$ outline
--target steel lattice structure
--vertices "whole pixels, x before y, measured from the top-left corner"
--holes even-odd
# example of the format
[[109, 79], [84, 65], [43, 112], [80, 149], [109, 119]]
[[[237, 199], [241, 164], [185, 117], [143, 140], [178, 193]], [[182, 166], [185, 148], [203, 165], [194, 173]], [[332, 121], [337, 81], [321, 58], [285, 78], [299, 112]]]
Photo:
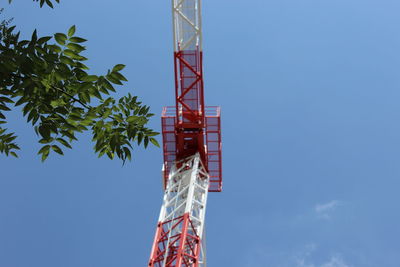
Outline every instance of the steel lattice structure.
[[200, 159], [199, 153], [182, 162], [178, 169], [176, 164], [171, 170], [168, 181], [168, 185], [165, 191], [163, 203], [161, 210], [154, 244], [152, 250], [152, 256], [149, 266], [199, 266], [193, 263], [205, 261], [201, 249], [201, 237], [203, 232], [205, 212], [209, 183], [209, 177]]
[[175, 106], [165, 107], [162, 114], [163, 151], [164, 155], [163, 174], [164, 197], [148, 267], [191, 267], [206, 266], [204, 231], [205, 212], [208, 192], [218, 192], [222, 191], [221, 144], [220, 107], [204, 106], [204, 95], [202, 49], [201, 0], [172, 0], [174, 43], [175, 91]]

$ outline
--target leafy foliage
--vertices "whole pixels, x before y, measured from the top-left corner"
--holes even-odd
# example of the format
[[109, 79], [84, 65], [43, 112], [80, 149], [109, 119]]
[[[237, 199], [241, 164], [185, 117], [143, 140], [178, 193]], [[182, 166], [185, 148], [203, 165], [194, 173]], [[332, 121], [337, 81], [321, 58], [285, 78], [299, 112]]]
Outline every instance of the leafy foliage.
[[[38, 2], [40, 3], [40, 7], [44, 7], [42, 6], [46, 3], [49, 7], [53, 8], [54, 6], [53, 7], [53, 2], [50, 0], [33, 0], [34, 2]], [[60, 3], [60, 0], [55, 0], [55, 2]], [[11, 1], [13, 0], [8, 0], [9, 3], [13, 2]]]
[[[110, 92], [115, 92], [114, 85], [122, 85], [127, 79], [120, 73], [126, 65], [119, 64], [115, 66], [105, 74], [99, 76], [88, 73], [88, 67], [83, 63], [88, 59], [80, 54], [87, 48], [83, 45], [87, 40], [75, 35], [76, 27], [72, 26], [67, 33], [57, 33], [52, 36], [39, 37], [35, 29], [30, 40], [20, 40], [20, 33], [15, 31], [15, 26], [9, 27], [7, 23], [3, 21], [0, 32], [0, 153], [17, 156], [16, 152], [19, 148], [15, 141], [16, 135], [1, 127], [7, 120], [5, 112], [16, 106], [22, 106], [23, 114], [32, 125], [36, 133], [40, 138], [39, 143], [43, 145], [38, 153], [44, 161], [52, 151], [63, 155], [63, 148], [72, 148], [72, 142], [77, 139], [77, 133], [88, 131], [92, 134], [95, 145], [94, 150], [100, 157], [105, 154], [111, 159], [118, 157], [124, 161], [131, 158], [134, 144], [148, 146], [149, 142], [159, 147], [155, 137], [158, 133], [146, 127], [149, 119], [153, 114], [149, 112], [149, 107], [138, 101], [136, 96], [128, 95], [118, 99], [109, 96]], [[52, 8], [51, 0], [40, 0], [40, 7], [45, 3]]]

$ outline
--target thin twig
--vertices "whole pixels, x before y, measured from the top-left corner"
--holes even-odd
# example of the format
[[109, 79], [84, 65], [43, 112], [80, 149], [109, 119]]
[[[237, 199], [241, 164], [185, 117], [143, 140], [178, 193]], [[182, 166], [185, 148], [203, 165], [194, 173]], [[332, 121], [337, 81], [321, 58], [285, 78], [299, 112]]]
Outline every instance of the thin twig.
[[60, 88], [56, 87], [52, 85], [51, 86], [52, 88], [57, 90], [61, 92], [69, 97], [75, 101], [79, 103], [83, 106], [88, 109], [92, 108], [78, 99], [76, 98], [72, 95]]

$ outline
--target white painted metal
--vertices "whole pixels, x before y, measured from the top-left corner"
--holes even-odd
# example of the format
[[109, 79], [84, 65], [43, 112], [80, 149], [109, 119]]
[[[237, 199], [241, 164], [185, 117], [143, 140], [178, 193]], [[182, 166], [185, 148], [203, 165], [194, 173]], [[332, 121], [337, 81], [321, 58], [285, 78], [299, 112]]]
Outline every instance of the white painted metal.
[[201, 0], [172, 0], [173, 16], [174, 49], [176, 52], [182, 50], [196, 50], [197, 46], [201, 52], [202, 50], [202, 39], [201, 16]]
[[[160, 213], [159, 222], [165, 222], [181, 216], [188, 213], [196, 231], [196, 233], [202, 241], [200, 258], [199, 260], [200, 266], [205, 267], [205, 246], [203, 246], [203, 237], [206, 207], [209, 184], [209, 177], [201, 161], [198, 152], [197, 154], [188, 158], [183, 161], [185, 163], [178, 169], [176, 164], [172, 167], [169, 175], [168, 184], [164, 194], [163, 204]], [[169, 247], [171, 241], [170, 237], [182, 232], [181, 227], [173, 228], [174, 220], [168, 224], [167, 229], [174, 229], [169, 233], [168, 242], [165, 247]], [[164, 266], [167, 258], [166, 256], [163, 267]], [[168, 251], [164, 254], [168, 256]]]
[[207, 265], [206, 258], [207, 260], [206, 251], [207, 251], [206, 246], [206, 230], [205, 225], [203, 225], [203, 229], [202, 240], [200, 255], [200, 261], [199, 263], [201, 267], [207, 267]]

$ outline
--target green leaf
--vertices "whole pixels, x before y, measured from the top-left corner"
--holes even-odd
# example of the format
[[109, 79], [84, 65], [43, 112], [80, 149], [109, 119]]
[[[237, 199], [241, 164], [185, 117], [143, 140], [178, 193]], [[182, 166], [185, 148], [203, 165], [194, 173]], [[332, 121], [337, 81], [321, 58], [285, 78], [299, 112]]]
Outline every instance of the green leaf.
[[37, 115], [37, 111], [34, 109], [30, 111], [29, 116], [28, 114], [27, 122], [30, 122], [35, 116], [36, 113]]
[[109, 82], [105, 79], [103, 80], [104, 86], [105, 88], [111, 91], [115, 92], [115, 90], [111, 83]]
[[73, 132], [67, 131], [62, 130], [61, 133], [64, 135], [62, 136], [66, 136], [72, 140], [79, 140], [74, 136]]
[[134, 138], [135, 138], [137, 131], [137, 129], [135, 128], [131, 129], [133, 128], [128, 128], [127, 135], [129, 139], [130, 140]]
[[13, 93], [13, 91], [11, 90], [4, 89], [0, 89], [0, 94], [7, 95], [12, 95]]
[[158, 142], [155, 138], [150, 138], [150, 142], [155, 145], [155, 146], [160, 147], [159, 143]]
[[107, 154], [107, 156], [111, 159], [115, 158], [114, 157], [114, 153], [108, 151]]
[[130, 148], [124, 147], [123, 146], [124, 153], [125, 151], [126, 158], [128, 158], [128, 160], [131, 160], [131, 153], [129, 149]]
[[143, 133], [141, 132], [139, 132], [137, 142], [138, 145], [140, 145], [142, 141], [143, 137]]
[[56, 45], [47, 45], [47, 46], [52, 52], [59, 53], [62, 51], [60, 47]]
[[67, 47], [77, 53], [81, 53], [80, 52], [85, 50], [85, 47], [82, 46], [74, 43], [71, 43], [67, 44]]
[[73, 60], [69, 58], [64, 56], [60, 56], [60, 61], [65, 64], [72, 66], [76, 65], [75, 64]]
[[[90, 82], [84, 82], [80, 84], [78, 88], [79, 88], [79, 91], [84, 92], [90, 89], [91, 87], [92, 89], [93, 84]], [[84, 97], [86, 96], [81, 96]]]
[[79, 59], [80, 56], [73, 51], [69, 49], [67, 49], [63, 51], [63, 55], [64, 53], [65, 55], [70, 57], [74, 59]]
[[99, 158], [103, 156], [107, 151], [107, 150], [106, 146], [105, 148], [103, 148], [100, 152], [98, 156]]
[[50, 137], [51, 132], [50, 127], [47, 126], [47, 125], [41, 124], [43, 125], [39, 126], [39, 129], [38, 129], [41, 136], [45, 139], [49, 139]]
[[131, 116], [126, 119], [126, 120], [128, 123], [132, 123], [137, 122], [140, 118], [137, 116]]
[[49, 150], [47, 150], [42, 154], [42, 158], [41, 159], [43, 163], [47, 158], [49, 154]]
[[60, 105], [61, 102], [60, 99], [56, 99], [58, 100], [52, 100], [50, 103], [50, 105], [54, 108], [55, 108]]
[[107, 75], [106, 77], [108, 81], [112, 82], [113, 83], [118, 85], [122, 85], [123, 84], [119, 81], [121, 80], [116, 79], [112, 76], [111, 75]]
[[150, 137], [152, 136], [156, 136], [160, 134], [157, 132], [151, 132], [146, 135]]
[[50, 145], [46, 145], [44, 146], [39, 150], [38, 154], [43, 154], [42, 157], [42, 161], [44, 161], [47, 157], [49, 153]]
[[15, 157], [16, 158], [18, 158], [18, 155], [13, 151], [11, 151], [10, 154], [11, 155]]
[[76, 67], [82, 70], [84, 69], [88, 70], [89, 68], [85, 65], [80, 62], [76, 62]]
[[12, 110], [11, 109], [4, 105], [0, 104], [0, 110], [8, 111]]
[[82, 43], [87, 41], [86, 39], [78, 37], [72, 37], [68, 40], [71, 42], [76, 43]]
[[19, 42], [19, 46], [22, 47], [27, 46], [25, 45], [29, 44], [29, 41], [28, 40], [24, 40]]
[[37, 43], [40, 44], [46, 43], [48, 41], [53, 37], [49, 36], [44, 36], [46, 37], [42, 37], [38, 39]]
[[123, 81], [127, 81], [127, 80], [123, 75], [118, 72], [112, 72], [110, 75], [114, 78], [121, 81], [121, 80]]
[[52, 150], [61, 155], [63, 155], [63, 150], [62, 152], [61, 148], [56, 145], [53, 145], [51, 146]]
[[63, 145], [68, 148], [72, 148], [72, 146], [65, 140], [61, 138], [57, 138], [56, 140]]
[[73, 27], [72, 25], [68, 31], [68, 36], [71, 37], [74, 35], [76, 28], [74, 24]]
[[46, 52], [43, 48], [39, 47], [35, 47], [35, 49], [38, 53], [39, 54], [43, 55], [47, 53]]
[[112, 70], [112, 72], [119, 71], [120, 71], [125, 68], [125, 65], [123, 64], [118, 64], [114, 66]]
[[32, 121], [32, 125], [35, 125], [38, 120], [40, 115], [36, 113], [36, 115], [35, 113]]
[[61, 45], [65, 45], [65, 41], [67, 40], [67, 36], [65, 34], [61, 33], [58, 33], [54, 34], [55, 39], [57, 42], [58, 43]]
[[36, 43], [37, 39], [37, 30], [35, 29], [32, 35], [31, 42], [32, 43]]
[[2, 136], [3, 140], [8, 143], [10, 143], [18, 137], [12, 134], [14, 133], [9, 133], [11, 134], [8, 134], [4, 136]]
[[84, 77], [81, 79], [81, 80], [85, 82], [93, 82], [98, 80], [98, 76], [94, 75], [88, 75]]
[[50, 0], [46, 0], [46, 4], [50, 7], [53, 8], [53, 5]]
[[39, 139], [39, 143], [43, 144], [47, 144], [53, 142], [54, 138], [44, 139], [43, 137], [40, 141]]
[[9, 98], [5, 97], [0, 97], [0, 102], [13, 103], [15, 102]]

